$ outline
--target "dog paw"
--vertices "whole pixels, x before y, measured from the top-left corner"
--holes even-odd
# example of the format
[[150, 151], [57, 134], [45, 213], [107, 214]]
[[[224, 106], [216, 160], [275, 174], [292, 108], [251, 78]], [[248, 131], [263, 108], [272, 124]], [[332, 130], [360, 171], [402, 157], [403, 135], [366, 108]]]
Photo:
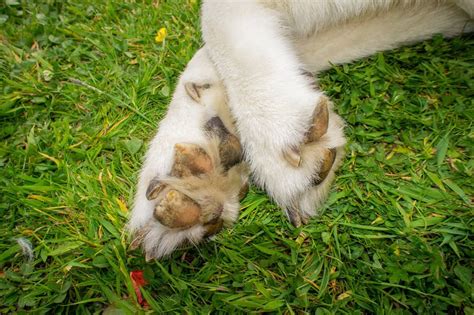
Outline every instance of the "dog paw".
[[292, 147], [283, 152], [283, 156], [289, 164], [295, 168], [303, 168], [308, 169], [311, 173], [311, 185], [298, 196], [294, 198], [286, 208], [286, 212], [289, 219], [292, 224], [297, 227], [302, 224], [306, 224], [309, 218], [317, 214], [317, 209], [323, 204], [327, 197], [332, 182], [334, 178], [334, 173], [339, 166], [344, 154], [344, 146], [346, 141], [343, 132], [344, 122], [332, 109], [332, 104], [327, 96], [321, 96], [313, 114], [312, 123], [304, 138], [304, 142], [298, 147]]
[[161, 257], [169, 254], [178, 247], [187, 243], [196, 244], [220, 231], [223, 227], [232, 225], [237, 218], [239, 209], [239, 200], [248, 188], [248, 168], [242, 161], [242, 149], [238, 140], [234, 135], [230, 134], [218, 117], [213, 117], [204, 126], [204, 131], [209, 139], [205, 145], [199, 145], [191, 143], [178, 143], [174, 145], [173, 163], [170, 172], [165, 175], [157, 175], [147, 182], [138, 185], [146, 185], [146, 189], [139, 187], [136, 199], [138, 204], [152, 203], [150, 208], [137, 208], [135, 216], [141, 211], [152, 211], [152, 216], [148, 215], [148, 222], [132, 230], [134, 238], [131, 244], [132, 248], [142, 247], [145, 252], [147, 260]]

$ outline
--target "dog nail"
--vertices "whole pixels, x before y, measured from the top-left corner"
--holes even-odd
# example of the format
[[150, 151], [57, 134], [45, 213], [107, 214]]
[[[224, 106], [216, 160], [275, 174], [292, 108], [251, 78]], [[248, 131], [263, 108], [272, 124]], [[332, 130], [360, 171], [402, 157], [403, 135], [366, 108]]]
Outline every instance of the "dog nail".
[[244, 198], [247, 194], [249, 191], [249, 186], [248, 182], [245, 182], [241, 188], [239, 192], [238, 199], [239, 197], [239, 200], [245, 199]]
[[283, 154], [284, 159], [292, 166], [296, 168], [300, 166], [302, 161], [301, 159], [300, 150], [296, 148], [291, 148], [284, 151]]
[[287, 213], [291, 223], [294, 227], [300, 227], [302, 224], [301, 217], [299, 211], [296, 207], [292, 206], [291, 206], [287, 209]]
[[322, 183], [325, 180], [329, 173], [334, 163], [337, 153], [336, 149], [332, 148], [325, 151], [318, 177], [313, 183], [313, 185], [318, 185]]
[[313, 121], [309, 131], [306, 137], [306, 143], [318, 141], [322, 136], [326, 134], [328, 129], [329, 117], [328, 103], [330, 102], [328, 97], [322, 95], [316, 108], [313, 114]]
[[148, 200], [152, 200], [157, 198], [159, 194], [165, 187], [160, 181], [156, 179], [152, 179], [149, 184], [146, 191], [146, 197]]
[[223, 220], [219, 220], [216, 222], [211, 224], [205, 225], [206, 231], [204, 237], [209, 237], [216, 234], [218, 232], [223, 228]]

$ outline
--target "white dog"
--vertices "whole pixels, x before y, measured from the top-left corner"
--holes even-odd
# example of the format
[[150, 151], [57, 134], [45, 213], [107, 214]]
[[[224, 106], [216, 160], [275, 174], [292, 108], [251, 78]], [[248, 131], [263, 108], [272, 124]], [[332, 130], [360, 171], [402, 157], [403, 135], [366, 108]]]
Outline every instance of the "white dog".
[[[287, 213], [293, 223], [297, 224], [316, 214], [319, 206], [323, 203], [342, 154], [345, 141], [342, 121], [331, 109], [321, 91], [315, 91], [304, 72], [316, 73], [329, 67], [331, 63], [343, 63], [372, 54], [377, 51], [389, 49], [428, 38], [437, 32], [449, 37], [473, 30], [474, 1], [470, 0], [396, 0], [355, 1], [351, 0], [279, 0], [217, 1], [207, 0], [202, 5], [202, 28], [205, 45], [192, 60], [180, 79], [167, 116], [160, 124], [159, 132], [151, 144], [141, 175], [129, 229], [135, 232], [145, 229], [147, 237], [141, 240], [149, 258], [162, 257], [184, 241], [198, 242], [205, 234], [202, 225], [178, 229], [166, 229], [152, 217], [156, 203], [146, 199], [146, 190], [153, 178], [160, 174], [169, 176], [173, 163], [173, 145], [180, 142], [196, 143], [205, 147], [210, 140], [203, 137], [203, 108], [196, 109], [190, 102], [197, 98], [207, 98], [228, 129], [236, 133], [240, 139], [255, 182], [266, 190], [269, 194]], [[324, 112], [327, 116], [325, 126], [310, 150], [304, 145], [313, 124], [324, 120]], [[236, 218], [236, 199], [234, 195], [232, 215], [229, 223]], [[328, 163], [327, 152], [335, 152]], [[228, 101], [230, 113], [225, 108]], [[206, 92], [202, 89], [192, 87], [206, 87]]]

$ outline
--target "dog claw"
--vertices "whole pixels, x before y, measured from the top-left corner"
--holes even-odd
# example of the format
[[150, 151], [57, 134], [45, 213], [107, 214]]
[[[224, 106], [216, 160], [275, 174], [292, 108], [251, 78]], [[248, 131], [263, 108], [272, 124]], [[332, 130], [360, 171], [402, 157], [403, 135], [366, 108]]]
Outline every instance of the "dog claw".
[[294, 227], [300, 227], [302, 224], [302, 219], [299, 211], [296, 207], [292, 206], [289, 206], [287, 210], [288, 217], [291, 223]]
[[138, 237], [135, 237], [130, 244], [130, 250], [134, 250], [140, 247], [141, 243], [142, 243], [143, 239]]
[[214, 223], [212, 223], [205, 225], [206, 231], [204, 235], [204, 237], [209, 237], [216, 234], [218, 232], [223, 228], [223, 222], [222, 220], [218, 220]]
[[240, 200], [244, 199], [247, 194], [249, 191], [249, 183], [247, 182], [244, 183], [246, 184], [243, 184], [239, 192], [238, 199], [239, 197], [239, 201]]
[[291, 148], [289, 149], [284, 151], [283, 154], [284, 159], [292, 166], [296, 168], [301, 166], [302, 161], [300, 153], [300, 150], [296, 148]]
[[155, 255], [154, 254], [150, 252], [146, 252], [145, 255], [145, 261], [148, 262], [154, 259], [155, 257]]
[[130, 244], [130, 250], [134, 250], [140, 247], [143, 242], [145, 235], [148, 233], [149, 229], [149, 228], [146, 224], [145, 226], [138, 230], [134, 232], [132, 241]]
[[157, 198], [160, 193], [164, 188], [165, 186], [161, 184], [161, 182], [160, 181], [156, 179], [152, 179], [149, 184], [146, 191], [146, 197], [148, 200], [152, 200]]
[[314, 186], [321, 184], [326, 178], [328, 176], [331, 169], [335, 161], [337, 153], [336, 149], [332, 148], [333, 149], [328, 149], [324, 154], [324, 156], [320, 171], [317, 179], [314, 180], [313, 183]]
[[[329, 98], [323, 95], [320, 99], [318, 104], [313, 114], [313, 120], [311, 126], [306, 134], [304, 139], [303, 146], [317, 141], [327, 133], [329, 121], [329, 110], [328, 105], [330, 101]], [[301, 148], [293, 147], [288, 149], [283, 152], [283, 156], [286, 161], [292, 166], [296, 168], [300, 167], [302, 163]]]
[[327, 133], [329, 121], [329, 110], [328, 108], [329, 98], [323, 95], [320, 100], [313, 114], [313, 121], [311, 126], [306, 136], [306, 143], [314, 142], [319, 140], [323, 136]]

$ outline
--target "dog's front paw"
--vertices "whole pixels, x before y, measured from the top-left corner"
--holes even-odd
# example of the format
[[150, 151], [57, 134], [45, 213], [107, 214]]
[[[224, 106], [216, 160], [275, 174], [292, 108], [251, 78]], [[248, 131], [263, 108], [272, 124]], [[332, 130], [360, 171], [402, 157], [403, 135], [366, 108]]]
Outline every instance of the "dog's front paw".
[[[209, 140], [204, 146], [190, 143], [178, 143], [174, 145], [173, 163], [170, 172], [165, 175], [158, 174], [150, 180], [140, 180], [134, 210], [132, 214], [131, 229], [134, 236], [131, 247], [136, 248], [141, 246], [145, 252], [147, 260], [158, 258], [167, 255], [180, 246], [187, 243], [195, 244], [216, 233], [224, 227], [232, 225], [237, 218], [239, 209], [239, 198], [246, 193], [248, 177], [247, 166], [241, 162], [242, 152], [240, 144], [236, 137], [228, 132], [219, 118], [215, 117], [207, 122], [204, 128]], [[146, 221], [140, 218], [146, 216]]]

